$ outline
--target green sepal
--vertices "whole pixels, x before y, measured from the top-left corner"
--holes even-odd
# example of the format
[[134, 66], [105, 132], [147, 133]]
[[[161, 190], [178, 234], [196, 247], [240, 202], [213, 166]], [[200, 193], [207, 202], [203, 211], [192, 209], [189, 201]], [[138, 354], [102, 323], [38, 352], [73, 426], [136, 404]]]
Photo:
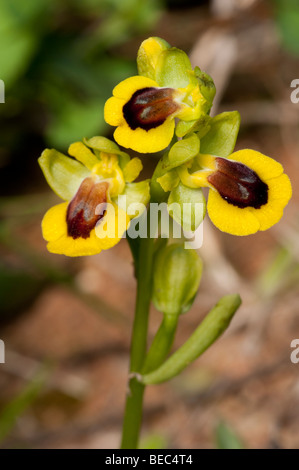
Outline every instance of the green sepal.
[[[130, 205], [135, 203], [139, 205], [140, 204], [144, 205], [144, 210], [150, 199], [150, 186], [149, 184], [150, 180], [145, 180], [140, 182], [134, 183], [128, 183], [125, 185], [125, 189], [123, 193], [117, 197], [114, 201], [120, 207], [127, 212]], [[136, 214], [129, 214], [130, 217], [134, 217]], [[136, 209], [140, 209], [136, 205]], [[144, 211], [140, 211], [139, 216], [142, 212]]]
[[[182, 226], [183, 230], [190, 231], [195, 231], [202, 222], [206, 213], [206, 201], [201, 188], [196, 189], [187, 187], [180, 182], [170, 193], [168, 200], [168, 210], [171, 217]], [[201, 205], [199, 210], [197, 204]]]
[[154, 172], [151, 182], [151, 194], [154, 202], [159, 202], [167, 200], [167, 193], [165, 193], [161, 186], [157, 181], [157, 178], [161, 177], [171, 170], [187, 162], [193, 158], [199, 153], [200, 147], [200, 143], [198, 138], [196, 134], [191, 134], [191, 135], [175, 143], [168, 153], [164, 154], [157, 166]]
[[170, 150], [168, 154], [169, 163], [171, 168], [174, 168], [179, 166], [193, 158], [199, 153], [200, 147], [200, 142], [196, 134], [194, 133], [184, 139], [180, 140], [173, 145]]
[[191, 121], [186, 121], [180, 120], [176, 126], [175, 131], [177, 137], [183, 137], [188, 134], [193, 133], [195, 132], [199, 140], [205, 135], [209, 132], [210, 128], [209, 122], [210, 122], [212, 118], [206, 114], [202, 116], [201, 115], [200, 119]]
[[193, 71], [190, 60], [185, 51], [172, 47], [163, 51], [162, 51], [158, 58], [155, 78], [160, 87], [185, 88], [190, 84], [197, 85], [197, 80]]
[[185, 249], [182, 243], [175, 243], [161, 248], [155, 255], [152, 299], [155, 306], [161, 312], [168, 315], [179, 315], [185, 312], [190, 308], [198, 289], [202, 274], [202, 262], [195, 250], [189, 249]]
[[83, 179], [90, 175], [90, 171], [83, 165], [77, 161], [60, 153], [54, 149], [46, 149], [38, 159], [39, 164], [49, 185], [58, 196], [64, 200], [68, 201], [72, 199], [76, 193]]
[[91, 148], [96, 152], [103, 152], [116, 155], [119, 157], [119, 164], [122, 170], [130, 160], [130, 156], [126, 153], [120, 150], [118, 146], [107, 138], [102, 136], [96, 136], [89, 139], [84, 138], [83, 141], [85, 145]]
[[240, 115], [238, 111], [234, 111], [230, 112], [225, 112], [213, 117], [209, 123], [211, 127], [209, 131], [201, 140], [201, 153], [215, 155], [221, 157], [228, 157], [232, 153], [233, 153], [240, 125]]
[[162, 51], [163, 51], [171, 47], [165, 40], [158, 37], [150, 37], [141, 43], [138, 51], [137, 58], [137, 62], [138, 74], [147, 77], [151, 79], [156, 80], [156, 69], [158, 58]]
[[227, 328], [233, 316], [241, 304], [241, 300], [238, 294], [224, 296], [207, 315], [197, 328], [185, 343], [166, 360], [162, 365], [152, 372], [142, 376], [140, 380], [143, 384], [158, 384], [169, 380], [177, 375], [188, 366], [191, 362], [195, 360], [214, 343], [217, 339]]

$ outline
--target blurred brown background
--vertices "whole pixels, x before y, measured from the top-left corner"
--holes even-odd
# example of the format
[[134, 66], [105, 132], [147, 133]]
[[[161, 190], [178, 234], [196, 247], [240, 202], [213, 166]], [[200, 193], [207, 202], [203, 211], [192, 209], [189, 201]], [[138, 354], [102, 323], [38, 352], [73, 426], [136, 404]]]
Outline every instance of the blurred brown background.
[[[227, 332], [217, 343], [179, 377], [164, 385], [147, 387], [141, 447], [192, 448], [242, 447], [253, 448], [299, 448], [299, 365], [291, 362], [291, 341], [299, 336], [299, 258], [298, 228], [299, 104], [291, 101], [291, 81], [299, 77], [299, 6], [297, 0], [213, 0], [209, 1], [89, 0], [85, 2], [49, 0], [2, 0], [0, 4], [0, 77], [5, 83], [5, 104], [0, 104], [0, 215], [1, 260], [0, 265], [0, 338], [5, 341], [6, 363], [0, 365], [0, 445], [5, 448], [117, 448], [119, 444], [128, 370], [130, 336], [134, 307], [135, 285], [131, 256], [125, 239], [112, 250], [90, 258], [71, 259], [47, 253], [40, 229], [40, 221], [45, 211], [57, 200], [48, 188], [36, 161], [41, 151], [48, 145], [64, 152], [72, 141], [98, 134], [112, 135], [102, 116], [103, 105], [116, 83], [136, 72], [135, 58], [140, 42], [148, 36], [159, 36], [189, 53], [193, 63], [212, 75], [218, 89], [213, 113], [238, 109], [242, 118], [237, 148], [253, 148], [280, 161], [291, 178], [294, 194], [282, 220], [269, 231], [244, 238], [219, 233], [206, 219], [204, 223], [204, 243], [200, 251], [205, 267], [200, 291], [191, 311], [180, 319], [175, 348], [186, 339], [215, 302], [224, 294], [239, 292], [244, 302]], [[161, 315], [153, 309], [149, 333], [154, 336]], [[144, 156], [144, 174], [150, 174], [157, 161]]]

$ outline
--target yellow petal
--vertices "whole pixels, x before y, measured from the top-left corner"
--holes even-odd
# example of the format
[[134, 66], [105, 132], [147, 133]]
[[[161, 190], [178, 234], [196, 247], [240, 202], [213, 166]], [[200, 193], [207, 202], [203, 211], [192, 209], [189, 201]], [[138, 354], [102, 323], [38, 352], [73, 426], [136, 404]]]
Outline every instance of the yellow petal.
[[180, 179], [176, 170], [171, 170], [162, 176], [158, 178], [157, 177], [157, 181], [165, 192], [169, 192], [170, 191], [177, 186], [180, 181]]
[[289, 201], [292, 195], [292, 189], [290, 181], [286, 174], [283, 174], [278, 177], [274, 178], [267, 182], [268, 186], [268, 200], [267, 204], [263, 206], [259, 209], [250, 208], [259, 221], [260, 225], [260, 230], [266, 230], [278, 222], [281, 218], [283, 214], [283, 210]]
[[119, 242], [125, 232], [128, 228], [130, 223], [130, 219], [126, 212], [118, 207], [117, 205], [111, 203], [107, 205], [106, 214], [97, 225], [95, 228], [95, 235], [98, 239], [100, 245], [103, 250], [109, 249]]
[[149, 78], [137, 75], [139, 76], [130, 77], [119, 83], [113, 90], [113, 94], [116, 98], [120, 98], [127, 102], [137, 90], [149, 87], [158, 87], [158, 84], [153, 80]]
[[153, 153], [165, 149], [170, 143], [173, 136], [175, 124], [174, 119], [169, 118], [160, 126], [147, 131], [140, 128], [133, 130], [128, 126], [126, 122], [115, 130], [114, 137], [118, 144], [122, 145], [124, 147], [133, 149], [141, 153]]
[[97, 254], [102, 251], [102, 246], [95, 234], [95, 228], [90, 233], [90, 237], [86, 239], [80, 238], [74, 239], [68, 236], [66, 232], [63, 236], [56, 240], [50, 241], [47, 246], [48, 251], [57, 254], [61, 254], [72, 257], [84, 256], [88, 256]]
[[113, 126], [117, 126], [121, 124], [124, 120], [123, 111], [123, 107], [125, 103], [125, 101], [114, 97], [110, 97], [106, 102], [104, 108], [104, 118], [107, 123]]
[[125, 181], [130, 183], [134, 181], [139, 175], [142, 170], [143, 166], [141, 161], [139, 158], [135, 157], [128, 162], [123, 171], [123, 174]]
[[250, 208], [244, 208], [242, 209], [230, 204], [221, 197], [217, 191], [210, 189], [207, 207], [210, 218], [214, 225], [222, 231], [235, 235], [243, 236], [255, 233], [259, 230], [260, 224], [254, 213], [251, 212]]
[[[116, 207], [115, 212], [107, 209], [107, 215], [99, 222], [97, 227], [90, 232], [90, 236], [87, 239], [81, 238], [74, 239], [67, 234], [66, 214], [68, 203], [66, 202], [53, 207], [46, 213], [42, 222], [42, 229], [44, 238], [48, 241], [47, 249], [52, 253], [61, 254], [72, 257], [87, 256], [97, 254], [104, 250], [109, 249], [119, 242], [121, 238], [129, 226], [130, 220], [125, 211]], [[108, 207], [113, 206], [110, 203]]]
[[42, 230], [43, 236], [46, 241], [50, 241], [58, 239], [62, 236], [67, 232], [66, 214], [67, 212], [68, 202], [65, 202], [54, 206], [48, 210], [44, 217], [42, 221]]
[[257, 173], [261, 180], [265, 182], [269, 179], [277, 177], [283, 173], [283, 168], [281, 164], [273, 159], [257, 151], [249, 149], [244, 149], [233, 153], [230, 155], [229, 160], [234, 160], [242, 163], [250, 168]]
[[99, 163], [99, 161], [92, 151], [85, 146], [82, 142], [76, 142], [72, 144], [71, 144], [68, 150], [69, 155], [74, 157], [80, 162], [84, 164], [88, 169], [92, 170], [95, 165]]

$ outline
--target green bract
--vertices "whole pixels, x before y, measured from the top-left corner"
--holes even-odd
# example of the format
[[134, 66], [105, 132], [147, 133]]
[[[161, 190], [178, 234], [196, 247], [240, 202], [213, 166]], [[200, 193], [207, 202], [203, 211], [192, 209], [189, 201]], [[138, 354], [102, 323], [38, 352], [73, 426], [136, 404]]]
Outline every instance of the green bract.
[[[173, 186], [168, 189], [164, 190], [161, 185], [157, 180], [165, 175], [173, 169], [187, 162], [193, 158], [199, 153], [200, 147], [200, 143], [198, 138], [196, 134], [191, 134], [191, 135], [175, 143], [171, 148], [169, 152], [165, 154], [159, 162], [154, 172], [151, 182], [151, 194], [154, 201], [162, 201], [167, 199], [167, 192], [171, 190]], [[175, 174], [173, 173], [173, 174], [175, 178]]]
[[168, 209], [169, 213], [174, 220], [182, 226], [183, 230], [190, 231], [195, 231], [202, 222], [205, 216], [206, 210], [206, 202], [203, 193], [201, 189], [193, 189], [187, 187], [180, 182], [171, 192], [168, 199]]
[[211, 119], [209, 123], [210, 129], [206, 135], [202, 137], [200, 142], [201, 146], [201, 153], [216, 155], [220, 157], [226, 157], [233, 153], [240, 125], [240, 115], [238, 111], [234, 111], [230, 112], [225, 112], [218, 115]]
[[185, 249], [182, 244], [173, 244], [161, 247], [156, 254], [154, 264], [153, 295], [152, 299], [157, 309], [165, 314], [171, 314], [178, 315], [189, 310], [192, 304], [198, 289], [200, 283], [202, 272], [202, 262], [195, 250], [189, 249]]
[[198, 120], [190, 121], [179, 121], [176, 127], [175, 132], [178, 138], [179, 137], [183, 137], [187, 134], [193, 133], [194, 132], [196, 133], [198, 138], [200, 139], [205, 135], [207, 134], [210, 129], [210, 127], [209, 122], [210, 122], [212, 118], [211, 117], [207, 115], [202, 115]]
[[133, 214], [134, 210], [138, 211], [140, 216], [146, 206], [150, 198], [149, 180], [145, 180], [140, 182], [134, 183], [127, 183], [124, 191], [115, 201], [118, 205], [120, 207], [127, 212], [130, 211], [130, 215], [134, 215]]

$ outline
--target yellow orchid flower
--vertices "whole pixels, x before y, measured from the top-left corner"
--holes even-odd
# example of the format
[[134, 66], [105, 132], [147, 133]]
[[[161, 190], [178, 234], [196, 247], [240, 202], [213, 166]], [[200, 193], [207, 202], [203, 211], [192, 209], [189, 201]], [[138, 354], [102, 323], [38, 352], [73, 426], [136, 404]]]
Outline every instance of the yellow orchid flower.
[[83, 256], [96, 254], [111, 247], [118, 243], [129, 226], [130, 218], [123, 203], [123, 196], [127, 196], [130, 201], [139, 202], [146, 205], [149, 200], [149, 185], [148, 181], [132, 183], [139, 174], [142, 168], [141, 161], [137, 158], [131, 159], [114, 144], [104, 137], [95, 137], [85, 141], [86, 146], [81, 142], [76, 142], [69, 147], [69, 155], [76, 158], [72, 159], [52, 149], [46, 149], [39, 159], [39, 163], [50, 186], [65, 202], [50, 208], [43, 218], [42, 225], [43, 236], [48, 243], [47, 247], [50, 252], [70, 256]]
[[284, 209], [291, 197], [292, 191], [290, 180], [284, 172], [282, 165], [276, 161], [254, 150], [246, 149], [232, 153], [228, 159], [211, 155], [199, 154], [196, 159], [199, 170], [189, 173], [190, 163], [177, 168], [177, 172], [183, 184], [191, 188], [206, 187], [210, 188], [207, 207], [210, 219], [220, 230], [235, 235], [243, 236], [266, 230], [274, 225], [281, 219]]
[[175, 118], [183, 119], [187, 121], [196, 119], [200, 116], [201, 108], [205, 100], [199, 90], [199, 86], [189, 85], [185, 88], [159, 87], [158, 83], [150, 78], [139, 76], [134, 76], [123, 81], [114, 88], [112, 97], [106, 102], [104, 110], [104, 117], [107, 123], [118, 128], [114, 132], [115, 141], [124, 147], [133, 149], [139, 152], [145, 153], [157, 152], [167, 147], [172, 139], [175, 127]]

